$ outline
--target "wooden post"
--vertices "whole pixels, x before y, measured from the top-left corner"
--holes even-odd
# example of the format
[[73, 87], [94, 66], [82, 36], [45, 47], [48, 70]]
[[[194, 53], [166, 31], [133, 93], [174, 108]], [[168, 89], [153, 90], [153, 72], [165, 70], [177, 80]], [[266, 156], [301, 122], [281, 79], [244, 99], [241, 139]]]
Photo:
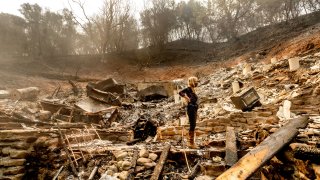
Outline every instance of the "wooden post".
[[156, 166], [152, 176], [150, 180], [158, 180], [161, 174], [165, 163], [169, 153], [171, 146], [171, 144], [166, 144], [162, 152], [158, 162]]
[[280, 129], [268, 137], [260, 144], [253, 149], [246, 155], [239, 160], [236, 164], [219, 176], [216, 180], [223, 180], [228, 179], [232, 180], [235, 179], [240, 180], [244, 180], [248, 178], [253, 174], [270, 159], [285, 146], [289, 144], [292, 139], [298, 134], [298, 129], [306, 127], [309, 121], [308, 122], [309, 116], [304, 116], [297, 118], [289, 120], [289, 123], [280, 128]]
[[227, 127], [226, 130], [226, 152], [225, 159], [226, 165], [230, 167], [234, 165], [238, 160], [237, 150], [236, 139], [236, 135], [233, 127]]

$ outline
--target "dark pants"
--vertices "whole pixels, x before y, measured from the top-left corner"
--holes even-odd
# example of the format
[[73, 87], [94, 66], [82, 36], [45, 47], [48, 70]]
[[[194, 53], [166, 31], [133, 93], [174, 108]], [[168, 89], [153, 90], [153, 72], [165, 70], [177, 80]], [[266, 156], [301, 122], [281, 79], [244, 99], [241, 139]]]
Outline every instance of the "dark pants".
[[189, 120], [190, 127], [189, 131], [194, 131], [196, 126], [197, 115], [198, 105], [196, 104], [188, 104], [187, 107], [187, 113]]

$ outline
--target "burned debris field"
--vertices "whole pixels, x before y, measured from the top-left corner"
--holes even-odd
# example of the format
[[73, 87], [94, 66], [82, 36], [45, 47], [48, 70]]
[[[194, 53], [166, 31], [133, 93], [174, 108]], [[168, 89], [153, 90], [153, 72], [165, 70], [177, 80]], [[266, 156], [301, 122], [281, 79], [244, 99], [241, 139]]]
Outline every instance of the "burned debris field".
[[0, 13], [0, 180], [32, 180], [61, 179], [117, 180], [150, 179], [178, 180], [187, 179], [206, 180], [253, 179], [270, 180], [299, 179], [307, 180], [320, 179], [320, 3], [316, 0], [290, 1], [280, 0], [277, 5], [272, 1], [231, 0], [227, 1], [199, 1], [151, 0], [135, 12], [129, 2], [122, 0], [104, 0], [98, 13], [91, 15], [87, 6], [90, 1], [66, 0], [68, 7], [63, 10], [55, 12], [35, 4], [24, 3], [18, 7], [20, 15]]

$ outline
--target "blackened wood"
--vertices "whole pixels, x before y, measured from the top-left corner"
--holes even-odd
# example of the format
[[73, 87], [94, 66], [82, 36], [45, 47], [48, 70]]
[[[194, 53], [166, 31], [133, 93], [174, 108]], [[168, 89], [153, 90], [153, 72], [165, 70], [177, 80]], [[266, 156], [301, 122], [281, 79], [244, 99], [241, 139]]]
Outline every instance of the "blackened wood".
[[280, 129], [268, 137], [260, 144], [253, 149], [246, 155], [242, 158], [234, 165], [229, 169], [219, 176], [216, 180], [235, 179], [247, 179], [252, 175], [278, 152], [285, 146], [289, 144], [292, 140], [298, 133], [298, 128], [304, 128], [307, 126], [309, 117], [307, 116], [297, 118], [289, 120], [289, 123], [280, 128]]
[[156, 166], [152, 175], [151, 180], [158, 180], [162, 172], [163, 168], [168, 156], [171, 146], [171, 144], [166, 144], [162, 152], [158, 162]]

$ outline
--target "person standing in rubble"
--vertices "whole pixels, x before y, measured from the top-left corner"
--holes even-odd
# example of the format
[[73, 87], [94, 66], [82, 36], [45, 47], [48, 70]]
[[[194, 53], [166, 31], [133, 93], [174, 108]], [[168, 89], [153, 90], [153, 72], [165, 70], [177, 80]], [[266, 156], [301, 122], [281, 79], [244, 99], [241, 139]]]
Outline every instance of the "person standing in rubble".
[[189, 121], [190, 126], [189, 131], [189, 140], [188, 147], [193, 148], [197, 148], [194, 142], [194, 138], [196, 123], [197, 117], [198, 103], [197, 105], [198, 98], [195, 92], [195, 87], [199, 86], [198, 85], [198, 78], [196, 77], [190, 77], [188, 80], [188, 87], [184, 89], [179, 92], [179, 95], [185, 99], [187, 103], [187, 113]]

